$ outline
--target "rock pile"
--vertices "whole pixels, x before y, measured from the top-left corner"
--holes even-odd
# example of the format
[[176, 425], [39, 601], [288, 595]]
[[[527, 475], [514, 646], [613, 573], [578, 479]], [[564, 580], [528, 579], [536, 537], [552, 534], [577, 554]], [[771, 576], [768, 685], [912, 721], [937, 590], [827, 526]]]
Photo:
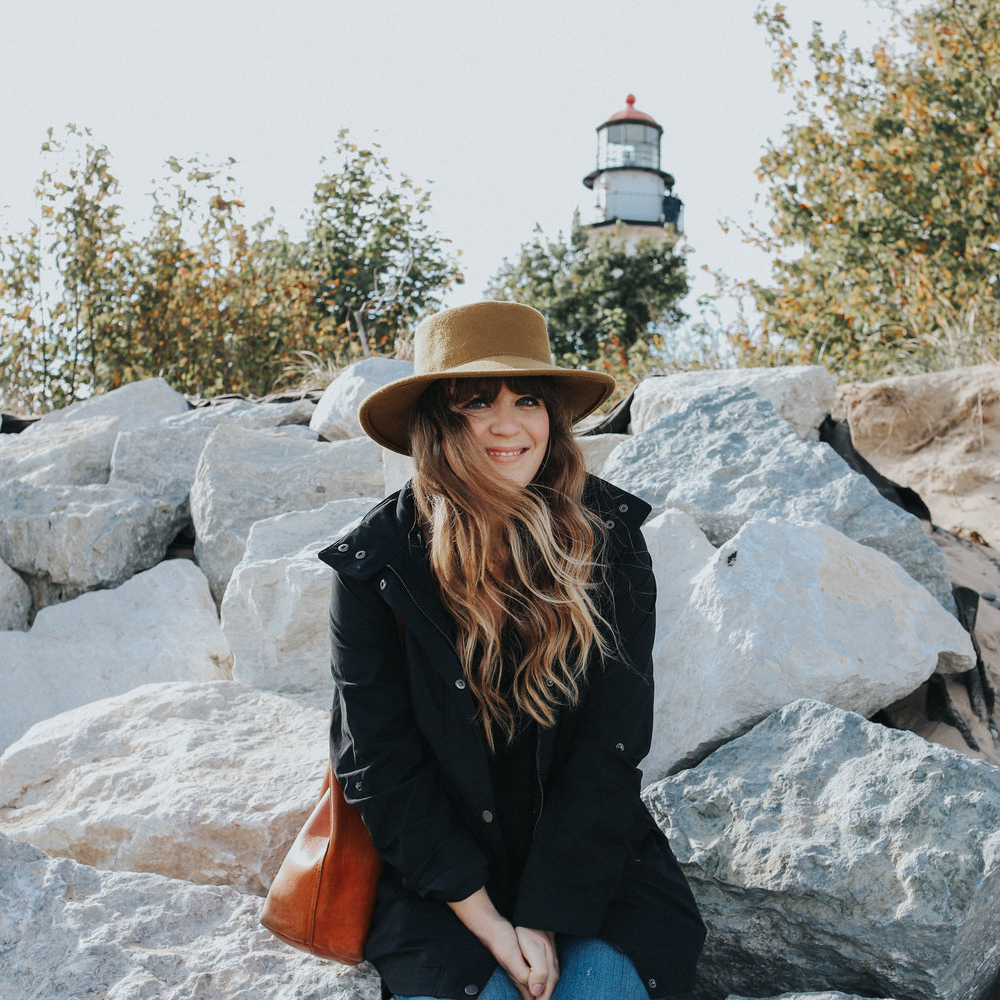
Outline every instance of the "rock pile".
[[[315, 553], [409, 475], [408, 463], [360, 437], [356, 408], [369, 391], [410, 371], [407, 363], [370, 358], [343, 373], [319, 400], [230, 401], [195, 408], [157, 379], [70, 406], [0, 440], [0, 665], [7, 693], [0, 714], [0, 996], [27, 1000], [99, 992], [110, 998], [373, 998], [379, 993], [370, 968], [338, 968], [286, 949], [256, 925], [260, 901], [320, 785], [326, 754], [328, 574]], [[885, 718], [929, 684], [958, 686], [985, 667], [955, 613], [949, 564], [931, 532], [886, 499], [821, 441], [819, 427], [835, 405], [836, 386], [822, 369], [802, 368], [650, 378], [634, 394], [631, 433], [581, 438], [589, 467], [655, 505], [645, 530], [658, 580], [655, 745], [645, 765], [647, 802], [691, 880], [711, 932], [695, 998], [878, 996], [898, 1000], [994, 1000], [1000, 975], [1000, 946], [990, 928], [1000, 889], [1000, 771], [992, 764], [867, 720]], [[166, 558], [177, 535], [193, 539], [194, 559]]]

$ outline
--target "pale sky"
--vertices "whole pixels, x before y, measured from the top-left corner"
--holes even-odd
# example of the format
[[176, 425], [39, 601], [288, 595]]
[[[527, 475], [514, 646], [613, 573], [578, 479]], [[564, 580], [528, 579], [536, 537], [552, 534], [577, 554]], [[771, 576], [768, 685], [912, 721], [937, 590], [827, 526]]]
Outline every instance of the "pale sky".
[[[639, 0], [559, 2], [512, 0], [155, 0], [0, 0], [0, 207], [10, 227], [20, 229], [34, 210], [31, 191], [42, 166], [38, 151], [48, 126], [86, 125], [109, 150], [130, 219], [140, 221], [148, 209], [147, 195], [167, 156], [235, 157], [249, 222], [266, 215], [270, 206], [293, 235], [339, 129], [346, 126], [359, 143], [379, 141], [394, 170], [433, 184], [433, 225], [460, 250], [467, 281], [446, 300], [450, 306], [477, 299], [504, 256], [515, 256], [537, 222], [551, 235], [567, 230], [575, 207], [587, 212], [594, 199], [581, 180], [594, 167], [597, 125], [624, 106], [627, 93], [663, 126], [662, 167], [672, 173], [683, 202], [692, 277], [704, 264], [737, 277], [766, 276], [765, 260], [717, 225], [725, 216], [745, 223], [760, 189], [753, 175], [764, 141], [780, 134], [789, 99], [774, 88], [763, 32], [753, 23], [754, 0]], [[850, 43], [868, 47], [884, 23], [881, 8], [864, 0], [786, 0], [789, 19], [804, 42], [812, 20], [820, 20], [829, 36], [846, 30]]]

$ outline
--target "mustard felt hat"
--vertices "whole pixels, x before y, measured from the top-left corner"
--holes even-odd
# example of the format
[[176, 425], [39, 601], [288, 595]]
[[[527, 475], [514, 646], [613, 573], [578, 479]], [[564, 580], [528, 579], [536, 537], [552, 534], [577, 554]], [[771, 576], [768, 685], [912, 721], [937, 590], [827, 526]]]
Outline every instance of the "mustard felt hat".
[[559, 379], [575, 423], [601, 405], [614, 392], [615, 382], [611, 375], [579, 369], [561, 368], [553, 364], [544, 316], [532, 307], [513, 302], [485, 301], [443, 310], [421, 321], [414, 335], [414, 375], [382, 386], [365, 399], [358, 414], [364, 431], [383, 447], [402, 454], [410, 454], [409, 422], [416, 401], [432, 382], [445, 378], [486, 377], [551, 376]]

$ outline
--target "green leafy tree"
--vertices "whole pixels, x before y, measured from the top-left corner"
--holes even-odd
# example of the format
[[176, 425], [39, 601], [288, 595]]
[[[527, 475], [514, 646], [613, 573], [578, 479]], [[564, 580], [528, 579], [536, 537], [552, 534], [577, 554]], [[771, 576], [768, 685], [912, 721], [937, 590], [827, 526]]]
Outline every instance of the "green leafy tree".
[[749, 239], [776, 255], [770, 284], [753, 287], [766, 340], [794, 344], [800, 357], [846, 372], [879, 366], [894, 352], [919, 352], [921, 344], [975, 309], [984, 323], [996, 325], [1000, 316], [1000, 8], [994, 0], [933, 0], [906, 14], [898, 2], [892, 3], [893, 29], [868, 52], [848, 48], [844, 39], [827, 42], [816, 24], [808, 43], [809, 71], [800, 73], [799, 50], [782, 5], [757, 9], [757, 19], [766, 29], [774, 55], [775, 80], [792, 92], [795, 106], [781, 140], [767, 146], [759, 171], [770, 213], [769, 225], [749, 231]]
[[689, 289], [684, 257], [676, 246], [676, 237], [665, 232], [662, 237], [641, 240], [631, 247], [620, 233], [597, 232], [592, 239], [575, 218], [569, 238], [548, 239], [537, 227], [533, 238], [522, 246], [517, 261], [506, 260], [490, 281], [486, 294], [494, 298], [521, 302], [534, 306], [546, 316], [554, 353], [570, 363], [597, 363], [623, 377], [632, 362], [653, 357], [664, 332], [687, 318], [677, 304]]
[[360, 149], [343, 130], [338, 135], [336, 150], [342, 169], [325, 174], [315, 187], [312, 210], [306, 215], [307, 237], [301, 248], [301, 267], [310, 274], [317, 320], [353, 338], [362, 354], [384, 349], [419, 316], [440, 305], [444, 290], [463, 279], [455, 261], [445, 250], [445, 241], [429, 228], [430, 192], [415, 185], [405, 174], [395, 179], [378, 145]]
[[64, 143], [50, 139], [42, 149], [67, 166], [45, 171], [37, 190], [41, 218], [24, 233], [0, 236], [0, 402], [30, 409], [60, 404], [146, 376], [163, 376], [182, 391], [203, 396], [232, 391], [255, 394], [268, 393], [304, 353], [337, 364], [392, 344], [418, 316], [438, 306], [445, 288], [462, 277], [446, 240], [429, 229], [430, 196], [405, 177], [395, 180], [377, 149], [359, 149], [341, 132], [337, 146], [341, 169], [327, 171], [316, 186], [313, 208], [305, 215], [306, 239], [294, 242], [270, 217], [249, 225], [231, 173], [233, 160], [218, 166], [169, 158], [166, 177], [156, 188], [147, 232], [137, 237], [124, 232], [107, 150], [90, 142], [89, 135], [70, 126]]
[[42, 402], [67, 403], [98, 388], [106, 377], [103, 346], [116, 322], [129, 266], [129, 247], [122, 241], [121, 207], [113, 200], [119, 185], [109, 168], [109, 150], [90, 141], [90, 131], [67, 125], [65, 140], [56, 139], [51, 128], [42, 149], [61, 163], [60, 174], [45, 169], [35, 191], [40, 216], [23, 235], [4, 234], [0, 259], [5, 266], [0, 272], [0, 361], [3, 367], [3, 381], [22, 386], [21, 399], [30, 405]]

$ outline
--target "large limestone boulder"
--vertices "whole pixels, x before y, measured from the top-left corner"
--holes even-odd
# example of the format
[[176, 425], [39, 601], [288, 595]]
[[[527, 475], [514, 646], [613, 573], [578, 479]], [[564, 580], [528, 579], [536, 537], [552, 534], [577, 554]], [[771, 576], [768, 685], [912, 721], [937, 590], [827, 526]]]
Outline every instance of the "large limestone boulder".
[[882, 473], [894, 481], [915, 489], [930, 509], [934, 522], [960, 534], [977, 533], [996, 549], [1000, 546], [1000, 367], [993, 363], [954, 370], [890, 378], [871, 383], [841, 386], [836, 413], [847, 418], [855, 448]]
[[[120, 420], [113, 416], [96, 417], [91, 421], [68, 421], [46, 427], [43, 418], [21, 433], [0, 435], [0, 482], [17, 479], [36, 487], [55, 485], [89, 485], [106, 483], [109, 476], [111, 456], [119, 430]], [[30, 433], [33, 428], [44, 428], [44, 432]]]
[[690, 599], [695, 579], [715, 557], [716, 550], [701, 531], [693, 517], [679, 510], [667, 510], [648, 519], [641, 529], [650, 553], [657, 587], [656, 614], [657, 627], [656, 634], [662, 638], [673, 628]]
[[31, 606], [31, 595], [29, 589], [20, 576], [0, 560], [0, 630], [27, 630]]
[[107, 482], [111, 456], [117, 433], [123, 430], [153, 426], [163, 419], [187, 411], [189, 403], [160, 377], [128, 384], [107, 394], [97, 395], [47, 414], [17, 435], [0, 435], [0, 480], [19, 478], [37, 485], [87, 485]]
[[221, 601], [231, 573], [242, 557], [251, 526], [257, 521], [283, 513], [319, 507], [334, 499], [380, 496], [385, 488], [380, 448], [367, 437], [327, 443], [303, 441], [263, 431], [221, 425], [213, 431], [201, 455], [191, 495], [191, 511], [196, 533], [196, 556], [210, 583], [216, 602]]
[[[743, 732], [772, 711], [799, 697], [817, 698], [868, 716], [915, 690], [935, 671], [960, 672], [976, 665], [971, 639], [959, 623], [893, 561], [824, 525], [802, 525], [774, 519], [750, 521], [690, 579], [689, 601], [674, 621], [659, 619], [654, 657], [656, 676], [653, 749], [643, 765], [648, 781], [703, 758], [717, 746]], [[672, 574], [669, 549], [657, 546], [652, 553], [658, 580]]]
[[0, 825], [6, 834], [56, 854], [105, 869], [153, 872], [198, 883], [226, 884], [262, 896], [319, 793], [328, 760], [328, 712], [295, 704], [275, 694], [228, 681], [144, 685], [119, 696], [90, 703], [36, 724], [0, 756]]
[[255, 404], [242, 400], [234, 400], [216, 406], [202, 407], [162, 421], [157, 425], [138, 431], [123, 431], [118, 435], [111, 461], [110, 484], [167, 502], [173, 507], [173, 515], [168, 532], [167, 544], [190, 521], [189, 498], [201, 453], [215, 427], [222, 425], [269, 431], [274, 436], [316, 441], [316, 434], [296, 421], [303, 415], [298, 404]]
[[707, 401], [715, 397], [725, 398], [740, 388], [749, 389], [771, 404], [802, 440], [818, 441], [818, 427], [834, 408], [837, 394], [836, 381], [830, 373], [820, 366], [784, 366], [786, 367], [713, 370], [686, 372], [643, 379], [636, 387], [630, 410], [630, 426], [633, 434], [653, 429], [663, 419], [693, 400]]
[[0, 558], [24, 576], [32, 591], [36, 607], [71, 599], [91, 589], [116, 587], [135, 574], [158, 564], [179, 527], [176, 504], [170, 499], [142, 493], [125, 486], [39, 486], [16, 480], [0, 484]]
[[47, 1000], [92, 997], [104, 1000], [290, 1000], [371, 1000], [378, 995], [378, 978], [368, 965], [350, 968], [322, 962], [280, 943], [257, 923], [261, 900], [225, 886], [202, 886], [149, 874], [101, 871], [67, 859], [52, 859], [37, 848], [0, 835], [0, 939], [3, 943], [3, 959], [0, 963], [0, 995], [8, 1000]]
[[[725, 1000], [870, 1000], [870, 998], [861, 997], [856, 994], [849, 995], [838, 991], [805, 992], [783, 993], [779, 997], [764, 998], [739, 997], [732, 993]], [[881, 1000], [894, 1000], [894, 998], [881, 998]]]
[[170, 416], [186, 412], [189, 408], [187, 401], [162, 378], [150, 378], [126, 384], [111, 392], [95, 395], [47, 414], [24, 431], [21, 435], [44, 436], [53, 426], [73, 423], [86, 424], [99, 418], [110, 417], [118, 421], [120, 430], [152, 425]]
[[382, 456], [385, 479], [385, 496], [390, 495], [403, 487], [412, 478], [414, 471], [414, 460], [409, 456], [400, 454], [386, 449], [382, 449]]
[[221, 607], [221, 624], [234, 653], [233, 678], [246, 684], [280, 692], [329, 709], [331, 698], [329, 624], [331, 570], [317, 558], [317, 553], [378, 503], [377, 498], [335, 500], [316, 510], [294, 512], [257, 522], [251, 529], [244, 556], [232, 574]]
[[310, 427], [326, 440], [360, 437], [364, 433], [357, 415], [360, 405], [373, 391], [390, 382], [413, 375], [413, 362], [383, 357], [369, 357], [356, 362], [340, 372], [325, 390], [310, 420]]
[[230, 677], [232, 655], [220, 627], [205, 578], [195, 565], [185, 560], [168, 561], [136, 576], [117, 589], [88, 593], [72, 601], [40, 610], [30, 632], [0, 632], [0, 672], [4, 679], [4, 697], [0, 705], [0, 750], [18, 738], [32, 725], [59, 712], [151, 682], [174, 680], [210, 680]]
[[676, 411], [660, 418], [653, 429], [636, 435], [613, 450], [604, 468], [605, 477], [651, 503], [655, 509], [678, 508], [692, 514], [713, 545], [722, 545], [751, 517], [778, 517], [802, 523], [823, 522], [895, 559], [949, 610], [955, 609], [944, 556], [924, 532], [920, 521], [882, 498], [869, 481], [851, 470], [828, 445], [801, 441], [770, 404], [746, 388], [709, 398], [697, 397], [682, 403]]
[[813, 701], [797, 701], [766, 719], [746, 735], [719, 750], [695, 769], [661, 781], [645, 792], [648, 807], [666, 833], [697, 898], [709, 935], [699, 969], [697, 1000], [716, 1000], [730, 992], [765, 998], [785, 991], [834, 989], [869, 997], [904, 997], [908, 1000], [993, 1000], [1000, 970], [1000, 939], [995, 930], [1000, 887], [1000, 768], [926, 742], [913, 734], [882, 728], [858, 715]]
[[628, 439], [628, 434], [609, 434], [581, 435], [576, 437], [576, 441], [581, 451], [588, 472], [598, 475], [603, 475], [602, 471], [608, 458], [617, 446]]

